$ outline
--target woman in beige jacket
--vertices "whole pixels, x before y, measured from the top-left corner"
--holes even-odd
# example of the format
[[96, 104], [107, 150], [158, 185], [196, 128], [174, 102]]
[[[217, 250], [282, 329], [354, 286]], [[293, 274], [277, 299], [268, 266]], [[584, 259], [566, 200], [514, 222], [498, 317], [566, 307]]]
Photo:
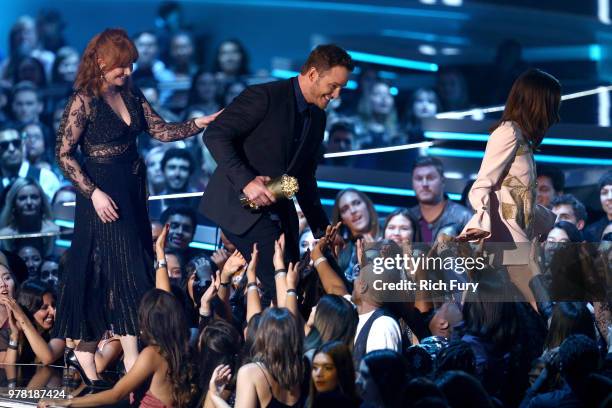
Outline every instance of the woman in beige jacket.
[[469, 194], [470, 203], [476, 212], [458, 239], [471, 241], [484, 240], [489, 252], [493, 254], [493, 264], [507, 266], [510, 278], [528, 301], [535, 305], [534, 297], [529, 287], [529, 280], [539, 272], [535, 251], [538, 238], [549, 231], [555, 220], [555, 215], [544, 207], [535, 204], [536, 182], [534, 151], [541, 143], [547, 130], [559, 120], [558, 112], [560, 104], [561, 88], [557, 79], [542, 71], [534, 69], [523, 73], [513, 84], [500, 122], [493, 128], [477, 178]]

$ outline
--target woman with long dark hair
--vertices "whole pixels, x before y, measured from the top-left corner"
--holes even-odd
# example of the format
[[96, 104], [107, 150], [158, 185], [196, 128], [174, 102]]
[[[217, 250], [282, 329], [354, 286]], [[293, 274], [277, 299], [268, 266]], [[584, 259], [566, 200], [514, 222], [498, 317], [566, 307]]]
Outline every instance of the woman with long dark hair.
[[333, 400], [341, 402], [343, 407], [358, 407], [361, 401], [357, 395], [355, 384], [355, 370], [351, 353], [351, 349], [344, 343], [340, 341], [333, 341], [324, 344], [318, 348], [314, 354], [311, 373], [310, 393], [306, 406], [309, 407], [325, 406], [325, 402]]
[[149, 388], [140, 404], [140, 408], [171, 407], [183, 408], [187, 406], [195, 395], [196, 388], [192, 381], [193, 370], [189, 358], [188, 332], [187, 321], [183, 313], [176, 313], [182, 307], [176, 297], [164, 290], [152, 289], [145, 294], [139, 307], [138, 316], [140, 327], [140, 336], [146, 346], [138, 357], [132, 370], [119, 380], [112, 389], [98, 393], [66, 400], [39, 401], [39, 407], [60, 406], [83, 407], [92, 407], [117, 404], [146, 381], [150, 380]]
[[561, 90], [560, 82], [549, 74], [533, 68], [521, 75], [515, 82], [511, 90], [501, 119], [493, 128], [477, 178], [473, 185], [469, 195], [470, 202], [476, 213], [465, 227], [459, 238], [465, 240], [486, 240], [492, 243], [505, 243], [503, 247], [490, 248], [496, 255], [495, 260], [506, 267], [512, 281], [526, 299], [535, 307], [535, 298], [529, 287], [530, 278], [539, 272], [534, 252], [536, 240], [553, 226], [555, 218], [554, 213], [535, 203], [536, 187], [536, 176], [534, 152], [542, 142], [548, 129], [559, 121]]
[[[125, 365], [128, 372], [138, 357], [137, 340], [137, 311], [140, 300], [148, 290], [154, 287], [153, 252], [147, 205], [146, 168], [137, 151], [137, 136], [145, 131], [155, 139], [166, 142], [184, 139], [199, 132], [213, 120], [215, 115], [201, 117], [182, 123], [167, 123], [156, 113], [140, 91], [131, 85], [132, 64], [138, 59], [137, 50], [125, 31], [120, 29], [107, 29], [93, 38], [84, 51], [77, 74], [73, 93], [66, 107], [57, 136], [56, 155], [59, 166], [79, 191], [76, 201], [74, 237], [65, 269], [59, 288], [55, 336], [77, 340], [76, 354], [69, 356], [68, 362], [82, 367], [87, 377], [83, 379], [87, 384], [98, 379], [94, 362], [94, 352], [98, 341], [108, 329], [121, 337]], [[84, 158], [84, 166], [80, 165], [73, 154], [79, 145]], [[159, 260], [161, 267], [166, 260]]]
[[[241, 367], [237, 375], [236, 398], [235, 407], [277, 407], [281, 406], [302, 407], [306, 396], [302, 394], [301, 383], [304, 378], [304, 364], [302, 359], [303, 341], [303, 330], [298, 325], [297, 320], [286, 308], [268, 308], [262, 314], [252, 351], [252, 362]], [[214, 370], [209, 387], [209, 395], [217, 408], [224, 408], [230, 406], [220, 397], [233, 373], [228, 365], [220, 365]]]

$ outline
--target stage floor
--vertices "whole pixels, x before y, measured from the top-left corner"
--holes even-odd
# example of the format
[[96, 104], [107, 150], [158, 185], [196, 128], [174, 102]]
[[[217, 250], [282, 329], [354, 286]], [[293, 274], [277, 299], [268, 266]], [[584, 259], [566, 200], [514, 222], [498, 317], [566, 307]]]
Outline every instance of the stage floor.
[[[77, 396], [102, 391], [97, 389], [91, 389], [82, 384], [78, 373], [60, 366], [47, 366], [31, 364], [5, 365], [0, 363], [0, 407], [4, 408], [23, 407], [34, 407], [41, 398], [55, 398], [66, 399], [70, 396]], [[108, 371], [103, 378], [112, 381], [118, 379], [118, 373]], [[130, 407], [129, 403], [126, 401], [119, 404], [106, 406], [110, 407]]]

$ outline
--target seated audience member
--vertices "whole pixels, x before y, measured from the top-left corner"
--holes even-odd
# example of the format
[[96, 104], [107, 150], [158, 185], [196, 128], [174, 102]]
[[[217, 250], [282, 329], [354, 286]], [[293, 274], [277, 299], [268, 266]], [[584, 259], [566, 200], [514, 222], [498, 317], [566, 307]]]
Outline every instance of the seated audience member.
[[360, 131], [359, 144], [360, 148], [371, 148], [387, 146], [394, 144], [393, 138], [399, 130], [397, 112], [395, 105], [395, 99], [391, 92], [391, 86], [385, 82], [378, 80], [370, 86], [370, 92], [363, 95], [363, 99], [359, 104], [359, 114], [362, 130]]
[[[139, 57], [136, 63], [134, 63], [134, 69], [132, 77], [135, 82], [140, 83], [143, 81], [153, 81], [165, 85], [171, 83], [174, 79], [173, 74], [168, 70], [163, 62], [158, 59], [159, 53], [159, 49], [156, 35], [152, 32], [148, 31], [144, 31], [137, 34], [133, 37], [134, 43], [138, 51]], [[169, 91], [162, 91], [160, 94], [160, 102], [164, 104], [169, 95]]]
[[369, 406], [384, 408], [390, 408], [401, 407], [403, 403], [403, 392], [406, 385], [405, 380], [406, 371], [405, 362], [402, 355], [392, 350], [375, 350], [364, 355], [357, 369], [357, 377], [356, 384], [359, 396]]
[[316, 350], [312, 362], [310, 389], [310, 394], [306, 406], [311, 407], [328, 406], [325, 402], [334, 400], [340, 403], [344, 407], [360, 407], [360, 400], [356, 393], [355, 380], [355, 370], [352, 359], [350, 348], [342, 342], [335, 341], [325, 343]]
[[35, 246], [28, 243], [20, 245], [17, 253], [20, 258], [25, 262], [28, 272], [28, 279], [40, 279], [41, 272], [41, 268], [43, 261], [43, 257], [41, 253], [40, 249]]
[[55, 290], [57, 287], [59, 279], [58, 271], [59, 269], [59, 263], [52, 259], [47, 259], [43, 261], [40, 270], [40, 280]]
[[338, 263], [341, 269], [349, 281], [354, 280], [353, 269], [356, 264], [357, 259], [355, 241], [359, 238], [363, 238], [368, 242], [378, 239], [379, 231], [379, 220], [373, 204], [367, 195], [360, 191], [353, 189], [347, 189], [339, 192], [336, 196], [332, 213], [332, 223], [342, 222], [340, 234], [347, 244], [339, 255]]
[[222, 83], [228, 83], [244, 77], [250, 75], [249, 56], [243, 44], [238, 39], [229, 39], [221, 42], [216, 50], [214, 62], [213, 70], [218, 80]]
[[555, 166], [538, 164], [536, 167], [537, 179], [536, 203], [551, 209], [551, 203], [554, 198], [563, 194], [565, 183], [565, 176], [561, 170]]
[[[327, 138], [325, 153], [332, 153], [347, 152], [352, 150], [356, 147], [355, 138], [355, 128], [352, 122], [340, 120], [330, 126], [328, 140]], [[348, 156], [345, 157], [325, 159], [324, 164], [343, 166], [352, 166], [354, 163], [354, 157]]]
[[161, 163], [167, 148], [163, 146], [155, 146], [145, 155], [145, 164], [147, 168], [147, 177], [149, 192], [152, 195], [160, 194], [166, 187], [164, 175]]
[[563, 221], [569, 222], [575, 225], [578, 230], [582, 231], [585, 225], [587, 217], [587, 212], [585, 206], [576, 197], [571, 194], [563, 194], [553, 198], [551, 202], [551, 209], [557, 217], [556, 222]]
[[[0, 235], [12, 235], [28, 233], [36, 233], [59, 232], [59, 227], [54, 224], [51, 218], [51, 213], [49, 203], [46, 196], [39, 185], [34, 180], [20, 178], [15, 181], [7, 193], [5, 206], [3, 210], [0, 214]], [[48, 255], [51, 251], [53, 247], [53, 237], [49, 238], [33, 238], [34, 241], [40, 242], [44, 253], [42, 255]], [[13, 250], [17, 247], [15, 240], [4, 240], [0, 242], [4, 249]]]
[[34, 180], [39, 184], [49, 200], [51, 199], [60, 186], [60, 182], [53, 172], [45, 168], [40, 168], [33, 166], [24, 158], [21, 139], [18, 131], [14, 128], [5, 128], [0, 130], [0, 172], [2, 176], [2, 187], [7, 188], [12, 182], [18, 178], [30, 178]]
[[443, 163], [438, 159], [431, 157], [421, 157], [415, 161], [412, 167], [412, 186], [415, 191], [418, 204], [409, 210], [412, 217], [416, 222], [415, 228], [416, 242], [432, 243], [436, 241], [441, 233], [457, 237], [472, 216], [472, 211], [448, 199], [444, 192], [445, 182]]
[[311, 230], [307, 227], [300, 235], [299, 240], [299, 244], [300, 258], [302, 258], [307, 251], [312, 251], [317, 241], [314, 237]]
[[[190, 184], [191, 177], [195, 170], [195, 163], [191, 155], [188, 150], [176, 148], [171, 148], [165, 152], [161, 164], [161, 170], [163, 174], [165, 188], [159, 193], [160, 195], [186, 193], [191, 193], [196, 191]], [[178, 202], [195, 208], [199, 202], [199, 197], [190, 198], [174, 199], [174, 201], [166, 200], [157, 200], [149, 203], [150, 214], [152, 218], [157, 218], [159, 214], [175, 202]]]
[[24, 140], [25, 148], [25, 156], [30, 165], [42, 169], [53, 170], [48, 156], [48, 151], [46, 147], [45, 138], [42, 127], [36, 123], [32, 123], [24, 126], [22, 130], [22, 136]]
[[217, 82], [213, 73], [201, 69], [193, 76], [188, 98], [188, 106], [192, 109], [197, 109], [201, 111], [206, 115], [212, 114], [220, 110], [219, 97], [220, 92], [219, 91]]
[[383, 225], [383, 238], [393, 241], [401, 247], [406, 244], [410, 244], [413, 242], [415, 229], [409, 211], [403, 208], [394, 211], [387, 216]]
[[162, 225], [169, 225], [168, 237], [166, 245], [168, 249], [172, 249], [180, 253], [183, 259], [187, 261], [198, 252], [188, 246], [193, 240], [197, 224], [197, 217], [194, 209], [190, 207], [180, 206], [170, 207], [161, 214], [160, 221]]
[[591, 224], [585, 228], [585, 237], [588, 242], [600, 242], [602, 238], [602, 234], [604, 230], [612, 221], [612, 169], [603, 175], [600, 179], [598, 185], [601, 207], [605, 214], [601, 219]]

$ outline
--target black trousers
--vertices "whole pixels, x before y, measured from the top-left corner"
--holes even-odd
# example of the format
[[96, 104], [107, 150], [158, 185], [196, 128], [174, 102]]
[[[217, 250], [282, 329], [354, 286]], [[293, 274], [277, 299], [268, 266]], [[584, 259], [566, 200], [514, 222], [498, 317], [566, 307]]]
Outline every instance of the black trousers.
[[[237, 235], [223, 229], [225, 235], [237, 248], [247, 261], [250, 261], [254, 242], [257, 243], [258, 253], [257, 277], [261, 281], [263, 288], [262, 308], [269, 306], [271, 300], [275, 298], [275, 287], [273, 257], [275, 249], [275, 242], [283, 232], [281, 222], [271, 219], [269, 214], [264, 214], [247, 232], [241, 235]], [[285, 253], [292, 253], [286, 248]], [[290, 242], [294, 240], [286, 240]]]

